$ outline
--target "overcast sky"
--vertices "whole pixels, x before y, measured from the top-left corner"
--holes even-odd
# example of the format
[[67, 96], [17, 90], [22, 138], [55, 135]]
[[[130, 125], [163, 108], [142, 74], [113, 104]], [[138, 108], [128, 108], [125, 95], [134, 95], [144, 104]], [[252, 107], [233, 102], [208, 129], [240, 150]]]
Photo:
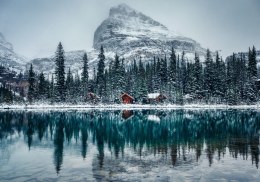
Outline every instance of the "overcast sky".
[[66, 51], [73, 50], [88, 50], [92, 49], [94, 31], [108, 15], [110, 7], [121, 3], [125, 3], [136, 10], [140, 11], [163, 24], [171, 30], [178, 32], [199, 42], [204, 47], [213, 50], [222, 50], [221, 54], [226, 56], [234, 52], [243, 51], [247, 50], [249, 46], [254, 45], [260, 50], [260, 0], [0, 0], [0, 30], [9, 42], [13, 44], [15, 51], [29, 58], [49, 56], [55, 52], [58, 42], [62, 41]]

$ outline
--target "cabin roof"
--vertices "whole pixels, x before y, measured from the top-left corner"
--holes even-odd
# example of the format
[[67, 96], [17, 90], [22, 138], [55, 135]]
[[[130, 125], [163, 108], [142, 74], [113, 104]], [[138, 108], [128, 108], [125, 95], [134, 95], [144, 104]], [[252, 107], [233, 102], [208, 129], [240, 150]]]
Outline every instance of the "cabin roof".
[[149, 93], [148, 96], [149, 99], [156, 99], [159, 95], [160, 97], [160, 93]]
[[124, 96], [128, 96], [130, 98], [134, 100], [134, 98], [128, 94], [127, 93], [123, 93], [121, 96], [121, 98]]

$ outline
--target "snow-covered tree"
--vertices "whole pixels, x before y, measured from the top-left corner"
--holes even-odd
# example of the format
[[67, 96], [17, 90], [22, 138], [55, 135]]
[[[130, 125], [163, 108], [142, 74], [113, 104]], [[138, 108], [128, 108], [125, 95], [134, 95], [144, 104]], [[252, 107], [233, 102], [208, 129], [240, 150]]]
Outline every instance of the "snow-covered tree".
[[65, 100], [65, 90], [66, 92], [65, 83], [65, 66], [64, 61], [65, 63], [65, 57], [63, 47], [61, 43], [61, 41], [58, 45], [55, 57], [55, 67], [56, 83], [56, 87], [55, 85], [56, 90], [55, 94], [58, 94], [55, 96], [56, 100], [56, 101], [61, 102], [61, 101], [64, 102]]
[[35, 73], [33, 69], [33, 65], [31, 63], [28, 75], [28, 81], [29, 85], [28, 92], [28, 100], [31, 104], [32, 103], [35, 97], [36, 91], [36, 84]]

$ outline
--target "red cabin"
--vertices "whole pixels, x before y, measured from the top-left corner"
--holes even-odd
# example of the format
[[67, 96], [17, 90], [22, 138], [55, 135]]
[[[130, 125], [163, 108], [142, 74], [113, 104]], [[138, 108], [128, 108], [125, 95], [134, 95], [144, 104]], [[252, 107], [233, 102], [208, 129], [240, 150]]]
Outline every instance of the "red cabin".
[[121, 96], [122, 103], [127, 104], [133, 104], [134, 98], [126, 93], [123, 93]]

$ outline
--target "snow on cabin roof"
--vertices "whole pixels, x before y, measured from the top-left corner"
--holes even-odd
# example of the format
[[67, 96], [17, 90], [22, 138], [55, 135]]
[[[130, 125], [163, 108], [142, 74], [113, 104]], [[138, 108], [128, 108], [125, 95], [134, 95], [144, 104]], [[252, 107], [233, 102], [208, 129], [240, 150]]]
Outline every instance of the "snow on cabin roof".
[[159, 93], [150, 93], [149, 95], [148, 93], [148, 98], [151, 99], [155, 99], [161, 94]]

